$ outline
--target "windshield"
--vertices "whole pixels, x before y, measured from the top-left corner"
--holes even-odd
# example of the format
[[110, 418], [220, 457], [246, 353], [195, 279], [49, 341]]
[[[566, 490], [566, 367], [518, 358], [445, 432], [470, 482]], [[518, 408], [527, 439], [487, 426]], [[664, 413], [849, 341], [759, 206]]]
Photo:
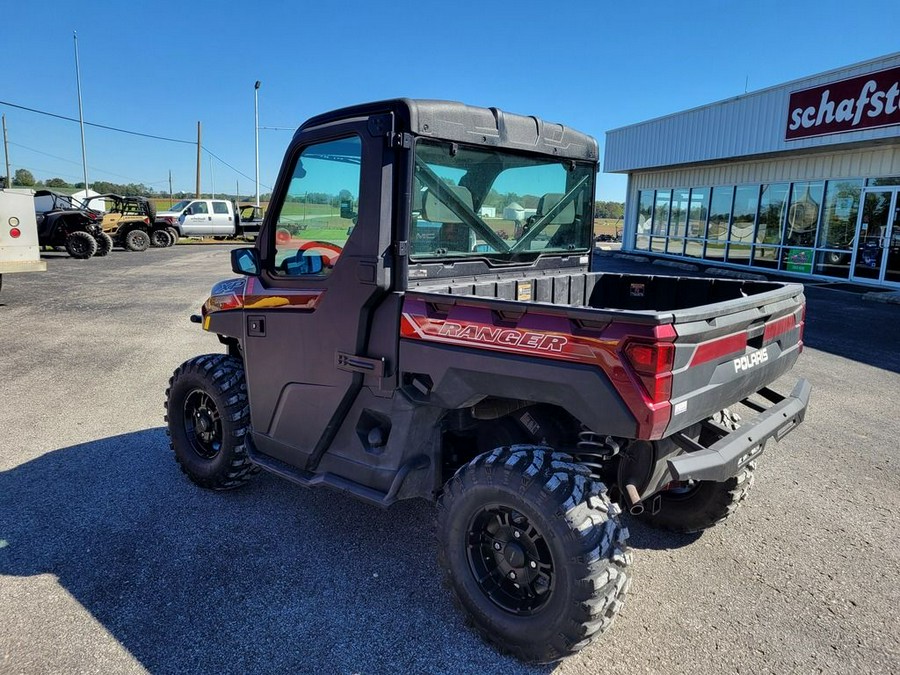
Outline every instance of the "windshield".
[[176, 203], [169, 207], [168, 211], [173, 212], [178, 212], [184, 210], [193, 200], [187, 199], [189, 200], [182, 200]]
[[453, 143], [419, 139], [416, 145], [415, 181], [410, 234], [412, 259], [478, 257], [501, 263], [532, 260], [540, 253], [556, 253], [589, 250], [592, 230], [593, 165], [566, 160], [522, 155], [499, 149], [463, 146]]

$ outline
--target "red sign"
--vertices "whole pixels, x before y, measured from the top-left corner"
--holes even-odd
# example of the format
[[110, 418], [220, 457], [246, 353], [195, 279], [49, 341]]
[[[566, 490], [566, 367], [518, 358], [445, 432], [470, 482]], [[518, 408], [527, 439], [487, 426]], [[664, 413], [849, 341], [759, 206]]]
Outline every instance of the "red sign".
[[791, 93], [785, 139], [790, 140], [814, 136], [847, 132], [870, 128], [900, 124], [900, 66]]

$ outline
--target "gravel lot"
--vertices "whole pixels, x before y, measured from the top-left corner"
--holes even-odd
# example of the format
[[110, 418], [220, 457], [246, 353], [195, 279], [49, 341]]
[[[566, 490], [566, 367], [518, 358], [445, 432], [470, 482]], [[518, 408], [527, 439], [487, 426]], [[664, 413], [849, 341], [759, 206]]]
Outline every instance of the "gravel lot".
[[[162, 426], [163, 397], [168, 377], [180, 362], [200, 353], [222, 351], [216, 339], [189, 322], [215, 281], [230, 275], [227, 246], [185, 246], [83, 261], [48, 254], [48, 273], [5, 276], [0, 303], [3, 384], [0, 422], [0, 673], [250, 672], [287, 673], [673, 673], [772, 672], [884, 673], [900, 671], [900, 327], [900, 306], [862, 302], [858, 294], [810, 286], [806, 349], [794, 371], [776, 385], [786, 392], [801, 375], [813, 382], [813, 398], [806, 423], [764, 456], [751, 496], [734, 519], [700, 537], [663, 535], [629, 522], [635, 554], [634, 581], [626, 608], [606, 638], [557, 667], [529, 668], [495, 653], [468, 630], [438, 581], [430, 505], [404, 502], [385, 512], [328, 491], [308, 491], [264, 474], [242, 491], [220, 494], [195, 489], [175, 467]], [[602, 265], [635, 265], [603, 257]], [[659, 275], [679, 271], [644, 266]]]

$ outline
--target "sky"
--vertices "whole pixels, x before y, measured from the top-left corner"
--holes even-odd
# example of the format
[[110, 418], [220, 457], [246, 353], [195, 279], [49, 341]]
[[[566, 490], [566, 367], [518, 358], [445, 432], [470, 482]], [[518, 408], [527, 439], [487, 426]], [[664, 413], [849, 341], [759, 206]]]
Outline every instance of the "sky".
[[[897, 51], [900, 4], [897, 0], [744, 0], [611, 2], [580, 0], [566, 2], [394, 0], [390, 1], [220, 3], [208, 0], [127, 2], [45, 0], [39, 3], [11, 2], [4, 5], [0, 101], [78, 118], [73, 32], [77, 31], [85, 121], [188, 142], [168, 142], [86, 127], [88, 182], [141, 183], [167, 193], [170, 170], [175, 191], [195, 190], [197, 123], [201, 121], [203, 153], [202, 191], [255, 194], [254, 83], [259, 79], [260, 181], [263, 194], [274, 185], [292, 131], [310, 116], [342, 106], [397, 97], [446, 99], [540, 117], [596, 136], [603, 153], [606, 131], [750, 92]], [[40, 179], [82, 180], [80, 125], [0, 104], [8, 129], [11, 172], [24, 167]], [[600, 174], [596, 198], [624, 202], [626, 181], [623, 175]]]

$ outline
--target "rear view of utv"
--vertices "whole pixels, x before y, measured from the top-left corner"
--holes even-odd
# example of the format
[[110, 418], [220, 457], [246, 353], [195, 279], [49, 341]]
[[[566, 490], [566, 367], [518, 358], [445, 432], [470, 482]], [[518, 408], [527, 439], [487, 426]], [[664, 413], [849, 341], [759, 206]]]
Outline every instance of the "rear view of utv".
[[[196, 357], [176, 368], [166, 395], [167, 425], [176, 460], [191, 481], [213, 491], [238, 488], [261, 468], [306, 487], [327, 487], [384, 508], [401, 499], [424, 498], [437, 504], [438, 561], [459, 605], [487, 641], [527, 662], [552, 662], [579, 651], [612, 624], [627, 596], [632, 558], [620, 516], [625, 509], [653, 526], [682, 531], [704, 530], [729, 517], [744, 498], [764, 449], [802, 423], [811, 389], [803, 379], [785, 396], [768, 386], [791, 369], [801, 351], [805, 301], [797, 284], [625, 275], [589, 271], [598, 149], [595, 139], [556, 123], [457, 103], [403, 99], [357, 106], [317, 116], [299, 128], [286, 155], [256, 246], [232, 250], [233, 277], [216, 285], [195, 321], [219, 338], [225, 352]], [[750, 414], [744, 422], [728, 407], [739, 404]]]
[[96, 256], [105, 256], [111, 251], [113, 244], [112, 238], [102, 230], [102, 214], [88, 207], [70, 196], [49, 190], [38, 190], [33, 193], [38, 231], [38, 238], [40, 246], [64, 247], [70, 256], [77, 259], [86, 259]]

